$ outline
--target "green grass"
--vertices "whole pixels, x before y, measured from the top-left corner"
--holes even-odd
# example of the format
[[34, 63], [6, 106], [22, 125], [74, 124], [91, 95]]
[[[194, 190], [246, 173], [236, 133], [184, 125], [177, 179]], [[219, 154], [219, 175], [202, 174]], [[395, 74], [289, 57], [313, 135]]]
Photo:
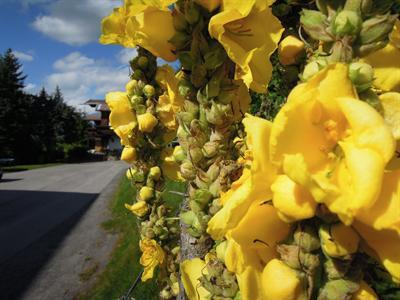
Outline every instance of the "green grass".
[[[141, 253], [138, 245], [140, 237], [137, 226], [137, 218], [124, 207], [124, 203], [132, 203], [132, 200], [135, 196], [135, 190], [124, 176], [120, 184], [117, 192], [111, 206], [112, 214], [112, 219], [102, 224], [105, 229], [119, 234], [119, 240], [104, 271], [100, 274], [98, 279], [94, 286], [87, 292], [78, 296], [77, 299], [84, 300], [101, 299], [117, 299], [126, 293], [142, 269], [139, 260]], [[143, 283], [141, 281], [131, 295], [137, 300], [147, 300], [158, 299], [158, 288], [154, 281]], [[164, 194], [167, 202], [176, 208], [180, 201], [181, 196], [167, 193]], [[174, 182], [168, 182], [165, 189], [182, 192], [185, 188], [182, 184]]]
[[49, 163], [47, 164], [39, 164], [25, 165], [7, 166], [2, 168], [4, 172], [18, 172], [22, 171], [31, 170], [49, 167], [60, 165], [63, 163]]

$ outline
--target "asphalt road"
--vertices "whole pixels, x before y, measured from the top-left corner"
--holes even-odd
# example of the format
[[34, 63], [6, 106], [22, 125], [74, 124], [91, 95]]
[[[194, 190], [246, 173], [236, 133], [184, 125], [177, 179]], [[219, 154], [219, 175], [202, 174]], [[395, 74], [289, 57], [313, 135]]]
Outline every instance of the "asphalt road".
[[[103, 243], [108, 237], [101, 230], [99, 223], [107, 219], [105, 212], [119, 178], [126, 166], [123, 162], [101, 162], [97, 163], [71, 164], [15, 173], [6, 173], [0, 184], [0, 299], [72, 299], [74, 291], [70, 291], [72, 285], [78, 286], [79, 273], [85, 265], [89, 266], [94, 257], [99, 256], [94, 252], [97, 245], [100, 249]], [[112, 245], [104, 245], [106, 250], [100, 250], [107, 252]]]

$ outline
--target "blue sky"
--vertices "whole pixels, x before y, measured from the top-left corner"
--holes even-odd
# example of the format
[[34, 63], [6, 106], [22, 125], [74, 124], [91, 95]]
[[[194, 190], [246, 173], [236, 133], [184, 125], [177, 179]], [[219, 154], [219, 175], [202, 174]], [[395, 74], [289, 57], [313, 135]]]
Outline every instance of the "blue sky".
[[114, 45], [101, 45], [97, 42], [100, 31], [100, 22], [103, 17], [111, 12], [112, 8], [120, 5], [120, 0], [0, 0], [0, 52], [4, 53], [8, 47], [12, 49], [23, 65], [23, 71], [28, 76], [25, 82], [27, 91], [35, 93], [44, 86], [51, 93], [59, 85], [68, 103], [83, 108], [79, 104], [90, 98], [104, 98], [105, 92], [113, 90], [121, 90], [129, 79], [127, 63], [134, 54], [135, 49], [127, 49]]

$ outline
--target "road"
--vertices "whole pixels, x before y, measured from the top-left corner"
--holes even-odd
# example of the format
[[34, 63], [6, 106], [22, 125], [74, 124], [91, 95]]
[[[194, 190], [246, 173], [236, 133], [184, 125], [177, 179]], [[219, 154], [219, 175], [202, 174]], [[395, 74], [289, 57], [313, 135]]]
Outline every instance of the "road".
[[100, 162], [98, 163], [71, 164], [15, 173], [6, 173], [0, 184], [0, 291], [1, 299], [72, 299], [79, 284], [79, 272], [84, 272], [86, 268], [98, 269], [99, 259], [105, 260], [115, 241], [115, 237], [108, 236], [99, 225], [109, 217], [106, 212], [119, 178], [126, 166], [123, 162]]

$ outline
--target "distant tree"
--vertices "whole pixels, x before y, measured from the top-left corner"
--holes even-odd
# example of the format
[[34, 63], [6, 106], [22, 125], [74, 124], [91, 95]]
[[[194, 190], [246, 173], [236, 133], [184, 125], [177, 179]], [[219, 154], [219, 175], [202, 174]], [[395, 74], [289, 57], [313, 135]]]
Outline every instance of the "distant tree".
[[11, 49], [8, 49], [5, 53], [0, 59], [0, 95], [2, 94], [9, 93], [22, 92], [24, 85], [24, 80], [28, 77], [24, 75], [21, 69], [22, 65], [21, 65], [16, 57], [13, 53]]

